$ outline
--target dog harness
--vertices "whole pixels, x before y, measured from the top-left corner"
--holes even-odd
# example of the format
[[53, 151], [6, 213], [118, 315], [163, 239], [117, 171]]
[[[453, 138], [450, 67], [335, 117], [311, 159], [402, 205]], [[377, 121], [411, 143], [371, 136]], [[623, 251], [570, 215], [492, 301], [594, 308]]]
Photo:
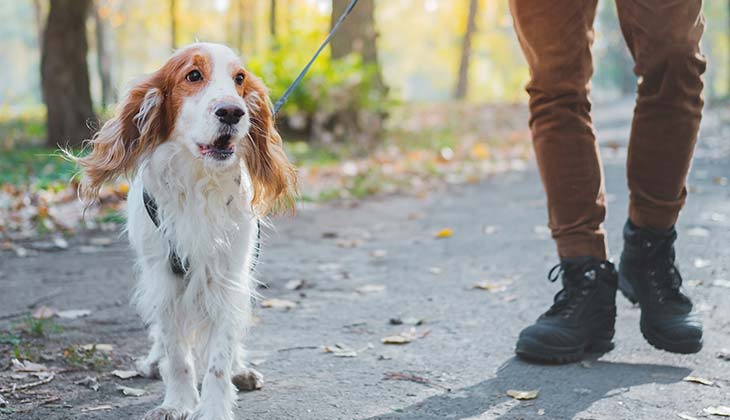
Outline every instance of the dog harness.
[[[170, 250], [169, 261], [170, 267], [173, 273], [179, 276], [183, 276], [190, 270], [190, 265], [188, 260], [183, 261], [174, 250], [174, 248], [171, 243]], [[151, 220], [156, 227], [159, 228], [160, 224], [158, 213], [158, 206], [153, 196], [149, 194], [143, 186], [143, 200], [146, 211]], [[251, 264], [251, 271], [253, 271], [258, 262], [260, 253], [261, 229], [260, 220], [257, 220], [257, 236], [254, 257]]]

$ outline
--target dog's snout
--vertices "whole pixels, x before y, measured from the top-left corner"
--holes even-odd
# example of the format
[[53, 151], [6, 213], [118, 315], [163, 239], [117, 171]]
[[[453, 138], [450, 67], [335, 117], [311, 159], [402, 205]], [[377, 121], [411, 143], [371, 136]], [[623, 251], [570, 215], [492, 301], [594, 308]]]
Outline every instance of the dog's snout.
[[237, 124], [245, 113], [244, 109], [237, 105], [228, 103], [230, 104], [221, 104], [216, 107], [214, 113], [218, 118], [220, 122], [225, 124], [232, 125]]

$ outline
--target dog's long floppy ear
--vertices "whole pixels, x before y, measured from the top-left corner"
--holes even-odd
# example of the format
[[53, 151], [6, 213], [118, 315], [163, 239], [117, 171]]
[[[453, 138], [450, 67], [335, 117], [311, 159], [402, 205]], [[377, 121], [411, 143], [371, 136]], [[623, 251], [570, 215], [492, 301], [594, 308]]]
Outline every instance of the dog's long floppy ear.
[[252, 180], [253, 188], [253, 199], [252, 204], [254, 212], [260, 215], [265, 215], [271, 212], [284, 212], [288, 210], [293, 210], [294, 198], [297, 188], [296, 172], [294, 167], [289, 161], [283, 148], [283, 142], [275, 127], [267, 90], [261, 80], [247, 71], [243, 93], [244, 99], [250, 112], [251, 126], [249, 132], [251, 150], [246, 153], [246, 164]]
[[97, 199], [102, 184], [121, 175], [132, 175], [140, 158], [154, 146], [164, 140], [163, 134], [162, 107], [164, 95], [161, 90], [160, 75], [156, 73], [143, 80], [131, 89], [117, 107], [114, 117], [106, 122], [88, 143], [92, 148], [91, 153], [76, 160], [86, 173], [82, 184], [81, 193], [84, 198], [92, 200]]

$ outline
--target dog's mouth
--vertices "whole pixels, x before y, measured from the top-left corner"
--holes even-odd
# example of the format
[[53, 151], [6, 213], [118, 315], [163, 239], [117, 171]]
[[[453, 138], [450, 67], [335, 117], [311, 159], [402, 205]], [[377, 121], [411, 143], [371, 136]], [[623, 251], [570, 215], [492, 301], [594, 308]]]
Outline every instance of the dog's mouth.
[[224, 161], [232, 157], [235, 151], [235, 146], [231, 141], [232, 136], [229, 134], [224, 134], [215, 139], [215, 141], [211, 144], [204, 144], [198, 143], [197, 145], [202, 156], [211, 158], [218, 161]]

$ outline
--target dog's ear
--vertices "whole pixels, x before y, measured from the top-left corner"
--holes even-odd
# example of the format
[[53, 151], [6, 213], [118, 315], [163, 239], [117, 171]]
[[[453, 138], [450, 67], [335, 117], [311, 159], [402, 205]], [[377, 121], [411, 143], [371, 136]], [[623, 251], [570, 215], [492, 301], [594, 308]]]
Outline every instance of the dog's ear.
[[249, 130], [249, 136], [250, 140], [245, 158], [247, 167], [251, 177], [253, 186], [253, 199], [252, 204], [254, 212], [260, 215], [265, 215], [271, 212], [284, 212], [293, 208], [294, 198], [297, 188], [296, 172], [294, 167], [289, 161], [283, 148], [283, 142], [275, 128], [270, 101], [267, 90], [262, 81], [250, 72], [246, 72], [243, 92], [243, 96], [250, 113], [251, 126]]
[[83, 197], [92, 200], [97, 199], [102, 184], [122, 175], [132, 175], [140, 158], [163, 140], [162, 108], [164, 97], [161, 87], [161, 76], [157, 72], [132, 87], [117, 107], [114, 117], [106, 122], [102, 127], [88, 142], [92, 149], [88, 155], [80, 157], [77, 161], [85, 173], [81, 191]]

